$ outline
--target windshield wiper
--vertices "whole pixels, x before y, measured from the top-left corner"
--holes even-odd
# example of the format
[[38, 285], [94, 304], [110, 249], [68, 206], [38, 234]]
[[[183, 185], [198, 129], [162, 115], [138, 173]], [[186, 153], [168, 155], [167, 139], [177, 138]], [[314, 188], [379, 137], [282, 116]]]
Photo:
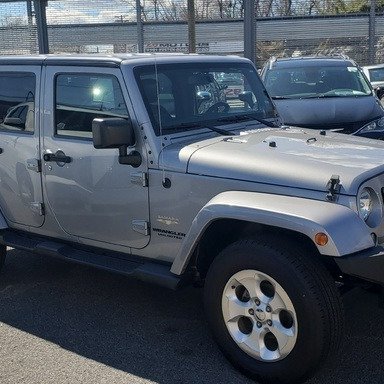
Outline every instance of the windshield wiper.
[[273, 122], [271, 122], [255, 116], [251, 114], [247, 114], [243, 115], [244, 114], [238, 114], [240, 115], [235, 115], [221, 118], [217, 119], [217, 121], [222, 122], [238, 122], [250, 120], [255, 120], [269, 127], [277, 128], [281, 126]]
[[281, 96], [271, 96], [271, 99], [276, 100], [291, 99], [295, 97]]
[[330, 98], [341, 97], [345, 97], [345, 95], [328, 94], [316, 94], [318, 95], [313, 95], [309, 96], [301, 97], [301, 99], [306, 99], [323, 98]]
[[176, 124], [165, 128], [161, 131], [173, 131], [178, 129], [176, 128], [182, 128], [186, 129], [193, 128], [199, 128], [203, 129], [205, 128], [220, 134], [222, 135], [229, 136], [235, 135], [235, 133], [220, 128], [212, 125], [207, 124], [193, 123], [183, 123], [179, 124]]
[[346, 93], [341, 94], [331, 93], [327, 94], [327, 93], [325, 94], [320, 94], [312, 95], [304, 97], [301, 97], [301, 99], [305, 99], [320, 98], [330, 98], [347, 97], [356, 97], [365, 96], [365, 94], [361, 95], [362, 94]]
[[206, 125], [202, 125], [202, 128], [206, 128], [211, 130], [212, 131], [216, 132], [222, 135], [228, 136], [232, 136], [236, 134], [233, 132], [222, 129], [215, 126]]

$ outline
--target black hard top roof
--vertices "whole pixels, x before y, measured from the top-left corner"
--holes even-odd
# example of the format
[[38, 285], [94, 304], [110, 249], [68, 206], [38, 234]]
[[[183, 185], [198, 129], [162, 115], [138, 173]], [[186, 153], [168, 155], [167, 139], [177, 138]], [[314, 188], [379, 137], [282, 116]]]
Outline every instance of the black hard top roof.
[[246, 59], [235, 56], [218, 56], [176, 53], [158, 53], [154, 54], [150, 53], [135, 53], [131, 54], [115, 54], [111, 55], [85, 54], [40, 55], [6, 56], [0, 56], [0, 65], [44, 65], [83, 66], [112, 67], [119, 67], [122, 63], [127, 64], [132, 63], [149, 64], [155, 62], [161, 63], [186, 62], [223, 62], [246, 61]]

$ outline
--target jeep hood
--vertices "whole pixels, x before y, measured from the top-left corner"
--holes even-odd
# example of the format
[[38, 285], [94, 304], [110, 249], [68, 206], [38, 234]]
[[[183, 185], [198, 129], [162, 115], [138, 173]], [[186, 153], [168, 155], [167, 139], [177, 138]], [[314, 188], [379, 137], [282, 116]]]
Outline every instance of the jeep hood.
[[163, 165], [165, 169], [194, 174], [240, 180], [266, 184], [323, 191], [327, 190], [326, 186], [332, 175], [340, 175], [341, 193], [355, 195], [361, 183], [378, 174], [384, 172], [384, 147], [382, 142], [329, 132], [324, 136], [315, 131], [294, 128], [284, 129], [256, 129], [252, 132], [231, 137], [222, 136], [185, 145], [180, 143], [167, 147], [162, 154]]

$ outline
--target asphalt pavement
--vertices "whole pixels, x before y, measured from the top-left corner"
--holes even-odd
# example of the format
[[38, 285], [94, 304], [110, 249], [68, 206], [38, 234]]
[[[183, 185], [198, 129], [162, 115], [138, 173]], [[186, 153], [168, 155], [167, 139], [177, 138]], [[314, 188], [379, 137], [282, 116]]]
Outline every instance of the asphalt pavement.
[[[218, 350], [207, 327], [202, 307], [202, 289], [190, 288], [175, 292], [102, 271], [20, 251], [10, 250], [3, 270], [0, 275], [0, 384], [85, 384], [114, 383], [145, 384], [153, 383], [166, 384], [218, 383], [231, 384], [251, 382], [230, 366]], [[346, 316], [346, 336], [337, 362], [316, 375], [308, 384], [337, 384], [358, 383], [384, 384], [384, 329], [383, 324], [384, 306], [377, 296], [361, 289], [355, 289], [344, 296]]]

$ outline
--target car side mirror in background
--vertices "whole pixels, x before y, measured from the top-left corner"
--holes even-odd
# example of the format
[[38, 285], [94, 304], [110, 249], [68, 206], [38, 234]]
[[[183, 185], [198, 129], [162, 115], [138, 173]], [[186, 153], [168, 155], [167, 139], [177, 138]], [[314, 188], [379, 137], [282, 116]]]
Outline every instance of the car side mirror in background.
[[206, 101], [211, 100], [212, 96], [210, 92], [206, 91], [201, 91], [197, 92], [197, 96], [196, 94], [198, 100]]
[[384, 96], [384, 88], [378, 87], [376, 88], [374, 88], [374, 90], [376, 94], [376, 96], [380, 99], [382, 99]]
[[238, 98], [242, 101], [247, 103], [251, 109], [252, 109], [254, 105], [253, 94], [252, 92], [248, 91], [242, 91], [238, 96]]
[[117, 148], [119, 149], [119, 163], [134, 166], [132, 167], [137, 167], [141, 165], [142, 159], [140, 153], [136, 151], [133, 151], [128, 154], [128, 148], [134, 145], [136, 141], [133, 128], [130, 121], [122, 118], [97, 118], [92, 121], [92, 134], [94, 147], [98, 149]]

